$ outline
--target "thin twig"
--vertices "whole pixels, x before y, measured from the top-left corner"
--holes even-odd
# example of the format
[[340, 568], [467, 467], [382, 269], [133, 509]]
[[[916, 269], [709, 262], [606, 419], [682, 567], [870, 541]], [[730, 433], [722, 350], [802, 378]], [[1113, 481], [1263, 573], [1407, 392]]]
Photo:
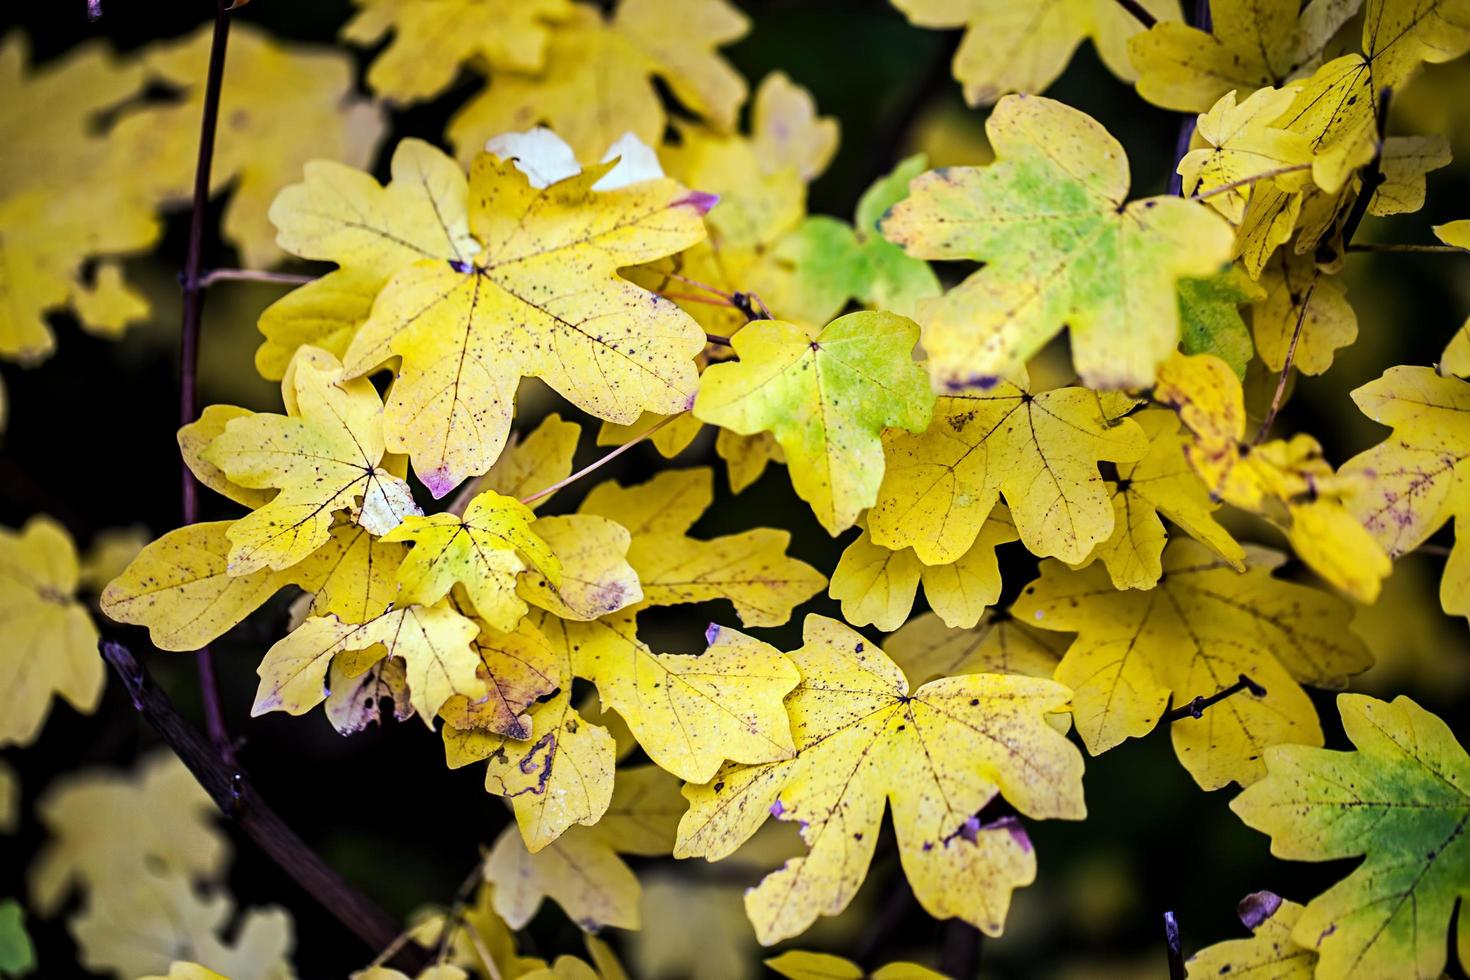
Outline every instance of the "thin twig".
[[1283, 175], [1310, 169], [1311, 163], [1305, 163], [1271, 169], [1212, 188], [1208, 191], [1200, 192], [1190, 195], [1189, 200], [1204, 200], [1236, 189], [1245, 186], [1249, 186], [1261, 181]]
[[303, 285], [314, 281], [319, 277], [302, 274], [296, 274], [232, 268], [212, 269], [200, 277], [199, 284], [201, 288], [207, 288], [221, 281], [244, 281], [296, 285]]
[[489, 854], [484, 854], [475, 863], [456, 891], [444, 920], [437, 946], [435, 962], [442, 965], [446, 960], [452, 946], [455, 934], [460, 928], [460, 921], [477, 884], [483, 881], [485, 876], [485, 865]]
[[[98, 644], [103, 657], [114, 668], [136, 707], [184, 764], [222, 812], [273, 861], [331, 915], [375, 952], [393, 944], [399, 928], [391, 917], [326, 864], [262, 798], [241, 768], [225, 760], [202, 734], [176, 711], [166, 693], [157, 686], [126, 645], [105, 639]], [[394, 961], [414, 974], [427, 963], [427, 953], [415, 943], [403, 943]]]
[[1174, 912], [1170, 910], [1163, 914], [1166, 945], [1166, 952], [1168, 963], [1170, 980], [1186, 980], [1187, 973], [1182, 950], [1182, 944], [1178, 922]]
[[1384, 180], [1382, 172], [1382, 157], [1386, 136], [1387, 120], [1392, 97], [1392, 89], [1386, 86], [1379, 94], [1377, 109], [1377, 141], [1374, 154], [1362, 177], [1362, 184], [1343, 227], [1344, 248], [1349, 248], [1359, 226], [1366, 215], [1372, 199]]
[[[180, 426], [192, 423], [198, 415], [197, 392], [198, 356], [205, 289], [202, 279], [205, 226], [230, 20], [230, 0], [217, 0], [203, 105], [186, 262], [182, 276], [183, 295], [180, 352]], [[235, 763], [234, 748], [224, 721], [220, 694], [210, 650], [206, 645], [196, 655], [206, 728], [220, 755], [231, 765]], [[198, 520], [198, 483], [187, 463], [181, 465], [182, 491], [182, 523], [187, 527]]]
[[1146, 29], [1154, 27], [1157, 23], [1157, 19], [1136, 0], [1116, 0], [1117, 4], [1128, 13]]
[[637, 437], [622, 445], [590, 464], [574, 472], [565, 478], [535, 493], [520, 499], [522, 504], [529, 504], [559, 490], [598, 469], [653, 435], [686, 413], [682, 412], [664, 418]]
[[676, 272], [668, 272], [664, 276], [695, 288], [712, 294], [726, 300], [729, 305], [734, 305], [735, 294]]
[[717, 297], [712, 298], [689, 293], [661, 292], [660, 295], [667, 299], [730, 308], [734, 306], [731, 301]]
[[482, 962], [488, 976], [489, 980], [503, 980], [498, 966], [473, 923], [467, 921], [463, 923], [464, 929]]
[[1314, 277], [1302, 299], [1300, 309], [1269, 409], [1253, 440], [1253, 445], [1258, 445], [1265, 440], [1284, 402], [1285, 393], [1295, 355], [1318, 279]]
[[1364, 243], [1350, 245], [1346, 248], [1346, 252], [1379, 253], [1448, 253], [1470, 254], [1470, 250], [1457, 246], [1445, 244], [1383, 243]]
[[1439, 557], [1448, 557], [1451, 553], [1451, 548], [1444, 545], [1432, 543], [1424, 543], [1414, 549], [1415, 553]]
[[1247, 691], [1257, 698], [1266, 696], [1266, 689], [1244, 674], [1240, 674], [1235, 683], [1209, 696], [1198, 696], [1182, 706], [1165, 713], [1160, 720], [1164, 723], [1171, 723], [1189, 718], [1199, 720], [1206, 709], [1242, 691]]

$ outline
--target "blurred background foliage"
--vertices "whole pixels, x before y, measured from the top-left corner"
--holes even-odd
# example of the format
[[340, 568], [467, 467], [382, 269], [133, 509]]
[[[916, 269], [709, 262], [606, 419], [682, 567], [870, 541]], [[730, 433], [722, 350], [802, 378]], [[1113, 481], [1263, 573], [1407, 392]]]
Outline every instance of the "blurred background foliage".
[[[1087, 761], [1088, 820], [1032, 825], [1041, 863], [1036, 884], [1017, 892], [1004, 937], [983, 942], [981, 975], [988, 977], [1163, 977], [1165, 968], [1161, 913], [1177, 911], [1188, 951], [1245, 933], [1235, 917], [1235, 900], [1259, 888], [1304, 901], [1342, 876], [1345, 867], [1281, 862], [1225, 806], [1234, 790], [1204, 794], [1176, 761], [1163, 730]], [[447, 900], [466, 871], [509, 819], [504, 805], [483, 791], [480, 769], [444, 770], [440, 740], [415, 721], [340, 738], [321, 715], [247, 718], [260, 654], [285, 628], [289, 596], [280, 596], [216, 646], [229, 721], [244, 741], [241, 756], [264, 795], [332, 863], [395, 916]], [[153, 536], [177, 524], [177, 271], [183, 264], [187, 213], [171, 211], [160, 248], [126, 263], [127, 277], [149, 295], [154, 312], [117, 343], [86, 334], [66, 316], [54, 316], [58, 353], [33, 370], [0, 363], [12, 410], [0, 451], [0, 523], [14, 527], [41, 510], [62, 520], [85, 548], [103, 529], [138, 526]], [[958, 33], [915, 29], [883, 0], [751, 0], [752, 31], [724, 52], [752, 83], [779, 68], [814, 94], [821, 112], [839, 119], [843, 138], [833, 166], [811, 187], [810, 212], [847, 216], [866, 185], [910, 152], [924, 150], [934, 166], [987, 162], [983, 110], [967, 109], [947, 66]], [[1384, 432], [1354, 409], [1347, 394], [1394, 363], [1431, 363], [1470, 310], [1470, 265], [1459, 255], [1364, 254], [1351, 257], [1343, 276], [1360, 323], [1360, 337], [1323, 377], [1299, 379], [1277, 431], [1311, 431], [1335, 463], [1379, 440]], [[668, 859], [635, 863], [644, 884], [643, 932], [610, 935], [636, 977], [753, 977], [763, 970], [739, 897], [761, 874], [737, 859], [716, 866]], [[1354, 686], [1381, 696], [1407, 693], [1466, 735], [1470, 656], [1465, 624], [1440, 612], [1435, 587], [1443, 557], [1419, 554], [1401, 560], [1378, 603], [1356, 620], [1380, 663]], [[1426, 68], [1395, 101], [1391, 132], [1449, 136], [1457, 160], [1428, 177], [1428, 205], [1418, 214], [1366, 222], [1361, 240], [1431, 242], [1428, 225], [1470, 215], [1470, 60]], [[194, 31], [212, 15], [208, 0], [104, 0], [104, 18], [89, 23], [84, 0], [12, 1], [0, 7], [0, 32], [24, 31], [38, 64], [98, 37], [122, 52]], [[929, 920], [909, 896], [892, 847], [880, 847], [873, 871], [849, 911], [819, 924], [794, 944], [880, 963], [900, 957], [934, 965], [956, 929]], [[1129, 151], [1136, 196], [1163, 192], [1174, 152], [1179, 116], [1148, 105], [1105, 70], [1087, 44], [1047, 94], [1094, 115]], [[93, 718], [58, 705], [39, 743], [8, 755], [30, 802], [58, 775], [87, 765], [122, 765], [154, 742], [115, 683]], [[226, 283], [210, 290], [205, 313], [200, 401], [279, 411], [279, 391], [253, 370], [257, 315], [282, 292], [276, 285]], [[370, 956], [242, 840], [230, 884], [240, 903], [281, 902], [297, 917], [297, 968], [303, 976], [343, 976]], [[856, 529], [830, 540], [775, 465], [753, 487], [732, 498], [722, 477], [717, 502], [694, 531], [704, 537], [762, 525], [791, 528], [794, 554], [829, 574]], [[255, 0], [238, 16], [282, 38], [330, 45], [352, 11], [348, 0]], [[442, 98], [390, 115], [391, 133], [376, 161], [380, 178], [395, 140], [414, 135], [440, 143], [446, 119], [477, 85], [467, 75]], [[728, 609], [711, 603], [647, 616], [643, 637], [662, 650], [698, 650], [706, 621], [728, 617]], [[16, 836], [0, 837], [0, 895], [23, 895], [25, 867], [43, 835], [28, 811]], [[529, 929], [527, 952], [581, 951], [576, 928], [549, 902]], [[149, 666], [187, 714], [200, 717], [191, 658], [161, 654]], [[62, 917], [30, 923], [45, 976], [73, 960]], [[549, 410], [576, 415], [536, 382], [525, 383], [517, 429], [526, 432]], [[1006, 604], [1034, 576], [1035, 560], [1015, 544], [1001, 550]], [[644, 444], [603, 471], [623, 482], [640, 482], [664, 463]], [[784, 649], [799, 645], [802, 612], [840, 615], [835, 602], [819, 596], [784, 628], [753, 631]], [[1033, 375], [1056, 384], [1070, 379], [1064, 350], [1048, 350]], [[791, 826], [765, 830], [749, 847], [797, 853]], [[1331, 747], [1345, 745], [1329, 695], [1313, 692]], [[717, 463], [708, 431], [677, 459], [682, 466]], [[1268, 526], [1244, 517], [1232, 528], [1243, 539], [1282, 544]], [[571, 511], [593, 479], [558, 497], [551, 511]], [[206, 519], [229, 516], [225, 503], [206, 494]], [[217, 267], [236, 260], [217, 240], [207, 252]], [[591, 421], [578, 462], [597, 456]], [[1256, 384], [1258, 413], [1275, 378]], [[361, 69], [371, 53], [343, 46]], [[213, 200], [214, 228], [228, 190]]]

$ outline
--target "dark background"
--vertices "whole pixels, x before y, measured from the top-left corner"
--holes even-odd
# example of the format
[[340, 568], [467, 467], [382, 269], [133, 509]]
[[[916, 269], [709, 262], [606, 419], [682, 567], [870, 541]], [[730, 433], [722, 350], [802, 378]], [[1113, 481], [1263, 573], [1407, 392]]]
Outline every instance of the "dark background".
[[[1265, 837], [1245, 827], [1226, 807], [1234, 791], [1202, 792], [1174, 758], [1166, 731], [1088, 759], [1086, 823], [1030, 823], [1040, 865], [1037, 884], [1016, 894], [1005, 937], [983, 943], [983, 975], [1001, 977], [1165, 976], [1161, 912], [1177, 910], [1187, 951], [1246, 934], [1233, 915], [1238, 898], [1263, 887], [1303, 902], [1346, 873], [1352, 864], [1306, 865], [1271, 859]], [[283, 632], [288, 596], [282, 595], [215, 646], [230, 729], [244, 740], [241, 757], [265, 797], [335, 866], [395, 916], [449, 898], [478, 853], [508, 821], [507, 808], [483, 791], [480, 766], [447, 772], [439, 740], [416, 721], [341, 739], [320, 714], [248, 718], [260, 653]], [[90, 337], [66, 316], [55, 317], [58, 354], [34, 370], [0, 363], [12, 417], [0, 447], [0, 523], [15, 527], [40, 510], [59, 518], [84, 546], [102, 528], [144, 524], [154, 536], [178, 523], [176, 380], [178, 300], [172, 278], [182, 263], [188, 216], [175, 211], [157, 253], [128, 263], [128, 276], [151, 292], [155, 314], [118, 344]], [[946, 158], [954, 146], [978, 145], [985, 112], [965, 109], [946, 67], [957, 33], [920, 31], [880, 0], [746, 2], [754, 28], [725, 53], [753, 84], [778, 67], [813, 92], [822, 111], [841, 119], [842, 150], [811, 191], [810, 211], [849, 217], [861, 189], [915, 145], [932, 148], [936, 163], [981, 162]], [[1379, 440], [1383, 432], [1358, 414], [1346, 394], [1394, 363], [1431, 363], [1470, 308], [1470, 261], [1461, 256], [1351, 256], [1344, 274], [1360, 320], [1360, 339], [1323, 378], [1302, 381], [1277, 431], [1312, 431], [1335, 463]], [[1464, 621], [1443, 617], [1434, 598], [1442, 558], [1409, 557], [1360, 623], [1384, 663], [1357, 686], [1381, 695], [1407, 693], [1463, 731], [1470, 666]], [[21, 775], [25, 816], [20, 834], [0, 839], [0, 895], [24, 896], [24, 870], [43, 837], [29, 808], [53, 777], [87, 765], [124, 765], [156, 742], [114, 682], [95, 716], [83, 717], [58, 703], [39, 742], [4, 754]], [[0, 30], [23, 29], [39, 62], [99, 35], [124, 50], [192, 31], [213, 12], [208, 0], [104, 0], [105, 18], [89, 24], [82, 0], [3, 4]], [[1086, 43], [1050, 95], [1095, 115], [1128, 147], [1137, 195], [1163, 192], [1180, 117], [1148, 105], [1106, 72]], [[281, 290], [267, 286], [229, 284], [214, 288], [206, 305], [201, 399], [279, 411], [279, 392], [253, 374], [254, 318]], [[372, 956], [243, 839], [238, 839], [230, 885], [241, 906], [282, 903], [296, 916], [298, 970], [304, 977], [342, 976]], [[902, 881], [891, 848], [881, 856], [849, 913], [789, 946], [937, 964], [941, 945], [962, 933], [901, 904], [902, 922], [877, 949], [863, 947], [863, 933]], [[852, 531], [833, 541], [792, 493], [783, 467], [772, 467], [756, 485], [733, 499], [722, 475], [719, 498], [694, 532], [707, 537], [764, 524], [792, 528], [794, 553], [829, 574]], [[1454, 64], [1430, 69], [1396, 100], [1394, 132], [1442, 132], [1470, 153], [1470, 73]], [[1360, 238], [1428, 242], [1428, 225], [1470, 215], [1470, 173], [1460, 161], [1431, 176], [1425, 214], [1366, 222]], [[287, 38], [329, 44], [352, 11], [346, 0], [256, 0], [237, 15]], [[709, 620], [731, 621], [728, 606], [709, 604], [646, 617], [660, 649], [695, 649]], [[392, 115], [391, 140], [412, 134], [438, 142], [446, 119], [480, 83], [467, 75], [439, 101]], [[200, 718], [192, 657], [155, 654], [147, 664], [189, 716]], [[44, 976], [73, 972], [70, 941], [61, 918], [31, 924]], [[527, 934], [539, 953], [581, 952], [574, 927], [548, 902]], [[1016, 544], [1002, 550], [1007, 602], [1031, 579], [1036, 563]], [[839, 614], [825, 595], [801, 608], [788, 627], [754, 632], [786, 649], [798, 646], [803, 613]], [[662, 464], [652, 448], [641, 445], [605, 474], [636, 483]], [[705, 864], [631, 860], [636, 869], [709, 877]], [[1344, 746], [1330, 695], [1314, 693], [1331, 746]], [[1269, 526], [1245, 519], [1234, 525], [1245, 539], [1281, 544]], [[717, 462], [707, 434], [679, 459], [684, 464]], [[233, 517], [232, 506], [205, 493], [205, 518]], [[556, 499], [550, 512], [571, 509], [593, 480]], [[659, 920], [645, 927], [704, 930], [705, 923]], [[213, 243], [210, 263], [232, 265], [228, 248]], [[737, 872], [739, 886], [755, 884], [758, 872]], [[533, 396], [532, 417], [553, 405]], [[606, 937], [627, 952], [626, 933]], [[600, 454], [587, 436], [582, 456]], [[368, 53], [344, 46], [364, 66]]]

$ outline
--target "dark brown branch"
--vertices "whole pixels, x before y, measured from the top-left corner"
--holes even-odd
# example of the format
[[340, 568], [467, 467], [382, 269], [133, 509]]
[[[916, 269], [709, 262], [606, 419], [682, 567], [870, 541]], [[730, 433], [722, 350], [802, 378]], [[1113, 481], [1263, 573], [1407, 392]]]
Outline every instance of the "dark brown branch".
[[[375, 953], [393, 943], [400, 930], [392, 918], [333, 870], [272, 810], [253, 787], [243, 769], [223, 759], [206, 738], [174, 709], [170, 699], [154, 682], [129, 649], [121, 643], [103, 639], [98, 648], [119, 675], [137, 710], [143, 715], [204, 788], [221, 812], [317, 902]], [[424, 949], [410, 942], [399, 951], [394, 961], [407, 971], [418, 972], [429, 960]]]
[[[202, 280], [205, 223], [229, 29], [231, 3], [227, 0], [217, 0], [203, 105], [186, 262], [181, 279], [183, 290], [180, 354], [180, 427], [194, 421], [198, 415], [197, 392], [198, 356], [205, 286]], [[210, 650], [206, 645], [195, 654], [207, 731], [224, 761], [234, 764], [234, 748], [224, 721], [218, 684]], [[187, 527], [198, 520], [198, 483], [187, 464], [182, 464], [182, 523]]]
[[1157, 19], [1136, 0], [1116, 0], [1117, 4], [1128, 13], [1146, 29], [1154, 27], [1157, 23]]
[[1269, 409], [1253, 440], [1253, 444], [1258, 445], [1265, 440], [1283, 404], [1291, 369], [1309, 308], [1313, 298], [1317, 281], [1314, 277], [1302, 299], [1299, 312], [1288, 347]]
[[1359, 226], [1366, 214], [1372, 199], [1385, 179], [1382, 173], [1382, 157], [1386, 136], [1388, 116], [1393, 90], [1386, 87], [1380, 92], [1377, 109], [1377, 141], [1373, 158], [1363, 174], [1361, 186], [1343, 227], [1344, 248], [1349, 248]]
[[1266, 696], [1266, 689], [1244, 674], [1240, 674], [1235, 683], [1209, 696], [1198, 696], [1182, 706], [1165, 713], [1160, 720], [1165, 723], [1171, 723], [1188, 718], [1199, 720], [1207, 708], [1242, 691], [1249, 691], [1253, 696], [1258, 698]]
[[1449, 253], [1470, 254], [1470, 250], [1457, 246], [1445, 244], [1386, 243], [1364, 243], [1350, 245], [1345, 249], [1348, 253]]
[[1163, 914], [1167, 957], [1170, 980], [1186, 980], [1187, 973], [1182, 950], [1182, 944], [1179, 927], [1175, 913], [1171, 910]]

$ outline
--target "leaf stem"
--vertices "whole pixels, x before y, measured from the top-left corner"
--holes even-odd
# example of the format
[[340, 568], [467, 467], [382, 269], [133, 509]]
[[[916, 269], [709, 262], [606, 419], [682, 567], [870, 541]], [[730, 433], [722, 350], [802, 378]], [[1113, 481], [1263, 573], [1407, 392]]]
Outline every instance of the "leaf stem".
[[1203, 200], [1246, 186], [1252, 185], [1260, 181], [1291, 173], [1310, 169], [1311, 163], [1304, 163], [1275, 168], [1268, 170], [1218, 186], [1207, 191], [1195, 193], [1189, 196], [1188, 200]]
[[260, 270], [229, 268], [212, 269], [201, 276], [198, 283], [201, 288], [207, 288], [221, 281], [245, 281], [297, 285], [306, 284], [315, 281], [318, 277], [309, 275], [272, 272]]
[[602, 467], [640, 443], [648, 439], [675, 420], [687, 414], [687, 410], [664, 418], [637, 437], [622, 445], [615, 448], [604, 456], [555, 483], [520, 500], [522, 504], [529, 504], [555, 492]]
[[483, 854], [462, 881], [455, 893], [450, 907], [446, 913], [435, 954], [435, 963], [443, 966], [451, 950], [456, 932], [461, 931], [462, 924], [460, 920], [477, 884], [484, 880], [486, 862], [489, 854]]
[[1154, 27], [1157, 23], [1157, 18], [1152, 14], [1137, 0], [1116, 0], [1116, 3], [1146, 29]]
[[1317, 281], [1315, 275], [1302, 299], [1301, 306], [1269, 409], [1253, 440], [1252, 445], [1258, 445], [1265, 440], [1283, 404], [1288, 380], [1303, 329], [1306, 316], [1314, 294]]
[[1266, 689], [1242, 673], [1235, 683], [1209, 696], [1198, 696], [1182, 706], [1165, 713], [1161, 718], [1162, 722], [1171, 723], [1189, 718], [1197, 720], [1203, 716], [1204, 710], [1242, 691], [1248, 691], [1257, 698], [1266, 696]]
[[[146, 670], [125, 645], [105, 638], [99, 644], [100, 652], [121, 679], [136, 708], [184, 764], [222, 812], [279, 867], [302, 887], [321, 907], [376, 952], [395, 943], [398, 927], [390, 916], [327, 865], [261, 797], [242, 768], [222, 756], [199, 731], [178, 713], [166, 693], [154, 683]], [[413, 974], [427, 964], [427, 954], [417, 943], [401, 942], [395, 962]]]
[[[230, 22], [231, 0], [217, 0], [203, 104], [187, 253], [182, 278], [183, 293], [180, 350], [180, 427], [193, 422], [198, 414], [197, 393], [198, 357], [205, 290], [202, 278], [205, 226]], [[234, 747], [224, 721], [220, 694], [211, 652], [206, 644], [195, 654], [207, 731], [223, 759], [230, 765], [234, 764]], [[186, 463], [181, 463], [182, 522], [186, 527], [198, 519], [198, 482]]]

